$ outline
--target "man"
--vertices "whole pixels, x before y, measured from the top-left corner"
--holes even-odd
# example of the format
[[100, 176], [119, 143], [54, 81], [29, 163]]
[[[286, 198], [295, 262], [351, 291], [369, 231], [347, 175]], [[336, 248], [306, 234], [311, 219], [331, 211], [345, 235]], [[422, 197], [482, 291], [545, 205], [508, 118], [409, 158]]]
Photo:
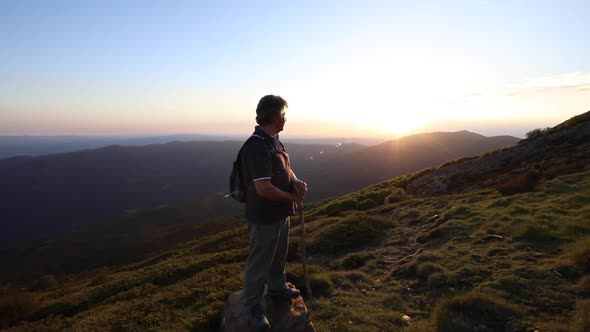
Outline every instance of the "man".
[[282, 131], [286, 122], [285, 111], [289, 106], [281, 96], [267, 95], [259, 101], [256, 111], [257, 125], [249, 142], [245, 144], [241, 154], [244, 177], [248, 184], [246, 206], [246, 218], [250, 226], [250, 249], [245, 271], [245, 285], [241, 303], [248, 309], [251, 329], [256, 331], [270, 327], [261, 304], [266, 282], [269, 295], [289, 299], [298, 298], [300, 291], [287, 286], [285, 278], [285, 265], [287, 254], [290, 223], [289, 217], [295, 214], [295, 209], [299, 202], [302, 202], [307, 189], [306, 183], [298, 179], [291, 169], [288, 155], [277, 134]]

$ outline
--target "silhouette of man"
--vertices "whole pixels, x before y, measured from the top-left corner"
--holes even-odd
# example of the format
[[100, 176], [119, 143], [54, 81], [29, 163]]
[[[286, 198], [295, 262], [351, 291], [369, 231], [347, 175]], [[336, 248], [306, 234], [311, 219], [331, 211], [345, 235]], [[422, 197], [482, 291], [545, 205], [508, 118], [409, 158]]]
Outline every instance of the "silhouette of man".
[[248, 184], [246, 206], [246, 218], [250, 227], [250, 246], [245, 271], [245, 285], [241, 301], [248, 310], [250, 327], [255, 331], [269, 328], [270, 326], [261, 304], [266, 282], [269, 295], [290, 299], [297, 298], [301, 292], [286, 283], [285, 266], [288, 248], [290, 221], [289, 217], [295, 214], [295, 210], [307, 191], [307, 184], [296, 177], [290, 166], [289, 157], [277, 134], [282, 131], [286, 121], [285, 114], [288, 104], [281, 96], [267, 95], [260, 99], [256, 111], [256, 126], [249, 143], [245, 144], [242, 154], [243, 175]]

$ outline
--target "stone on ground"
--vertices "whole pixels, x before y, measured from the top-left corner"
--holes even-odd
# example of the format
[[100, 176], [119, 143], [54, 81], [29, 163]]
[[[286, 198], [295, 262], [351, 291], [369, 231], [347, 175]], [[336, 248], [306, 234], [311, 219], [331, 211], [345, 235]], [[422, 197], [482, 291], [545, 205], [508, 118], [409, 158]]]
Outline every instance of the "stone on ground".
[[[293, 332], [316, 332], [315, 328], [309, 317], [309, 312], [301, 296], [291, 300], [274, 297], [264, 296], [263, 305], [266, 309], [266, 315], [270, 323], [271, 327], [270, 331]], [[240, 299], [243, 291], [242, 290], [229, 294], [225, 302], [222, 314], [221, 331], [226, 332], [249, 332], [247, 309], [241, 304]]]

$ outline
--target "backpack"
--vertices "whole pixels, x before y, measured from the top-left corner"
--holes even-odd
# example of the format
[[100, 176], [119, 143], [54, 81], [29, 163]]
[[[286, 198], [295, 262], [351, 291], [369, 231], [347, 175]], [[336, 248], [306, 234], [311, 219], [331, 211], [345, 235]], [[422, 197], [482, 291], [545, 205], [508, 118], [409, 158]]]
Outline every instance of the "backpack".
[[240, 149], [236, 158], [233, 164], [232, 170], [229, 179], [229, 188], [230, 192], [229, 195], [236, 200], [241, 203], [245, 203], [247, 198], [246, 196], [248, 187], [242, 171], [241, 162], [242, 164], [242, 158], [241, 154], [245, 146], [255, 139], [263, 140], [267, 144], [267, 140], [258, 136], [250, 136], [246, 141]]

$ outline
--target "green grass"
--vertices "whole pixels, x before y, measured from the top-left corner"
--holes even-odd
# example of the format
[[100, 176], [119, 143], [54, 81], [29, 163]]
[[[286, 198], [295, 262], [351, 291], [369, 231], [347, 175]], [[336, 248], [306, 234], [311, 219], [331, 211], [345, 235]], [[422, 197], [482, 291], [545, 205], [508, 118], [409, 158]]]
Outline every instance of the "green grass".
[[467, 294], [457, 295], [442, 301], [437, 305], [434, 311], [433, 316], [436, 326], [436, 331], [441, 332], [468, 332], [480, 330], [489, 331], [503, 331], [508, 323], [518, 317], [516, 309], [504, 301], [490, 296], [489, 295], [472, 292]]
[[[335, 218], [327, 219], [321, 226], [310, 231], [309, 250], [310, 254], [319, 253], [323, 255], [330, 254], [337, 254], [340, 252], [347, 251], [376, 243], [381, 238], [385, 235], [384, 230], [390, 226], [390, 222], [383, 218], [374, 216], [365, 216], [355, 214], [342, 218]], [[316, 221], [315, 225], [319, 225]]]
[[573, 330], [576, 332], [585, 332], [590, 330], [590, 300], [582, 300], [577, 303], [576, 309], [576, 313], [574, 317], [574, 326]]
[[37, 295], [29, 293], [21, 294], [15, 291], [7, 291], [0, 296], [0, 328], [4, 329], [28, 317], [32, 313], [38, 310], [41, 304]]
[[332, 288], [333, 288], [334, 284], [330, 275], [326, 273], [319, 274], [315, 274], [310, 276], [310, 287], [314, 296], [323, 296], [329, 293]]
[[590, 273], [590, 237], [586, 237], [578, 241], [577, 245], [572, 258], [572, 262], [576, 269], [582, 272], [586, 273]]
[[587, 276], [582, 277], [578, 283], [574, 288], [574, 291], [578, 293], [581, 296], [586, 297], [590, 297], [590, 275], [585, 275]]

